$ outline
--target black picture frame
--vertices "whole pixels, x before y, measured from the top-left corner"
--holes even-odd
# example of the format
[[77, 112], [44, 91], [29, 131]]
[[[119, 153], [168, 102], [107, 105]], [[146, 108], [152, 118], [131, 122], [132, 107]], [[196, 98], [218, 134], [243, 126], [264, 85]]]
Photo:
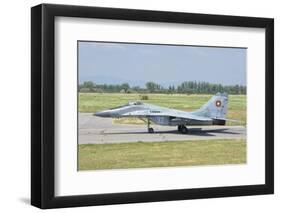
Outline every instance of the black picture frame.
[[[31, 204], [37, 207], [45, 209], [50, 208], [85, 206], [130, 203], [148, 202], [205, 198], [215, 198], [220, 197], [270, 194], [274, 193], [274, 20], [270, 18], [264, 18], [233, 16], [201, 14], [172, 12], [140, 10], [79, 6], [56, 5], [50, 4], [42, 4], [31, 8]], [[55, 105], [54, 64], [55, 56], [54, 52], [55, 48], [54, 39], [54, 21], [57, 16], [70, 17], [94, 18], [137, 21], [171, 23], [245, 27], [258, 28], [264, 28], [266, 33], [265, 63], [265, 85], [266, 101], [265, 112], [266, 116], [265, 141], [265, 184], [259, 185], [231, 186], [207, 188], [152, 191], [121, 193], [63, 196], [57, 197], [54, 195], [55, 183], [54, 157], [55, 143]]]

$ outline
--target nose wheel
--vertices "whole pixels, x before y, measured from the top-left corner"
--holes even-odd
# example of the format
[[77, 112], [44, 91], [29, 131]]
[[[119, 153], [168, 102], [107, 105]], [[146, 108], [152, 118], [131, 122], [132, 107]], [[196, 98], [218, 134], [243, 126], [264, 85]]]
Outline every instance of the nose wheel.
[[178, 127], [178, 131], [184, 134], [187, 134], [188, 132], [188, 128], [187, 127], [183, 125], [179, 125]]

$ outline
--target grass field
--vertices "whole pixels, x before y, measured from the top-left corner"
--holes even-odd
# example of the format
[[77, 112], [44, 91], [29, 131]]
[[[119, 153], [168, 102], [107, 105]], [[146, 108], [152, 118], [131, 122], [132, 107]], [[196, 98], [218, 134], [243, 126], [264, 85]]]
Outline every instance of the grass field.
[[246, 163], [246, 144], [245, 140], [242, 140], [221, 140], [191, 141], [179, 141], [157, 142], [145, 142], [112, 144], [97, 144], [79, 145], [79, 150], [78, 154], [79, 162], [79, 170], [117, 169], [128, 168], [166, 167], [179, 166], [213, 165], [228, 164], [242, 164]]
[[[141, 100], [141, 94], [131, 94], [109, 93], [79, 93], [79, 112], [95, 112], [122, 105], [127, 103], [131, 101]], [[145, 94], [148, 96], [148, 100], [144, 100], [143, 102], [154, 104], [165, 107], [175, 108], [180, 110], [191, 111], [199, 108], [210, 99], [212, 95], [200, 95], [172, 94]], [[229, 99], [228, 114], [227, 118], [241, 121], [240, 125], [246, 125], [246, 95], [229, 95]], [[124, 123], [142, 124], [143, 122], [137, 119], [127, 118], [125, 119], [117, 119], [113, 122]], [[237, 123], [228, 122], [227, 125], [237, 125]]]

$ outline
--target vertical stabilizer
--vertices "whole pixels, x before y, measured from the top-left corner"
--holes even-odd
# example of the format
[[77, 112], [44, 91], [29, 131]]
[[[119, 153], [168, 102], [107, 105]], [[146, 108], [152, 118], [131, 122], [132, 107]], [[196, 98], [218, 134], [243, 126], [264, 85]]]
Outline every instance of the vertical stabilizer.
[[218, 93], [215, 95], [206, 103], [198, 110], [192, 113], [200, 116], [202, 116], [220, 120], [221, 119], [225, 119], [226, 117], [228, 106], [228, 94], [226, 93]]

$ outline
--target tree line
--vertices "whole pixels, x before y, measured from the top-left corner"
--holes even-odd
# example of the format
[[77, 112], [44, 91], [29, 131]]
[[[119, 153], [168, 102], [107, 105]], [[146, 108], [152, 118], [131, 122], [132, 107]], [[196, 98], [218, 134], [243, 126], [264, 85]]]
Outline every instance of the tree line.
[[131, 86], [127, 83], [117, 84], [96, 84], [91, 81], [86, 81], [79, 85], [79, 92], [83, 93], [89, 92], [100, 93], [104, 92], [109, 93], [158, 93], [171, 94], [175, 93], [184, 94], [214, 94], [218, 92], [226, 92], [230, 94], [246, 94], [246, 86], [240, 85], [227, 85], [217, 84], [201, 81], [203, 82], [191, 81], [185, 81], [180, 84], [176, 86], [172, 85], [165, 87], [155, 82], [150, 81], [146, 83], [144, 88], [137, 86]]

